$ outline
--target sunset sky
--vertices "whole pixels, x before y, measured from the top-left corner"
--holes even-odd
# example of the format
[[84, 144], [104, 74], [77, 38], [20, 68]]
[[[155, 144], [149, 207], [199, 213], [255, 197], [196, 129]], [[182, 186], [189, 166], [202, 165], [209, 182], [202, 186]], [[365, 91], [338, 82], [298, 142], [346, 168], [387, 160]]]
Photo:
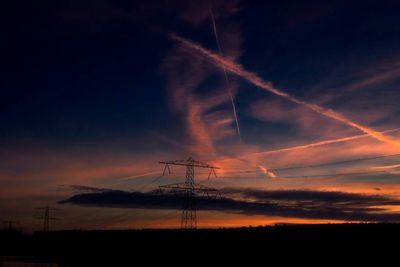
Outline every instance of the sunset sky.
[[29, 231], [42, 227], [37, 208], [49, 205], [60, 210], [54, 213], [56, 229], [108, 229], [180, 227], [181, 199], [165, 199], [151, 192], [161, 186], [185, 181], [185, 168], [171, 165], [172, 173], [161, 177], [163, 166], [157, 162], [192, 158], [220, 167], [215, 178], [207, 179], [208, 170], [196, 169], [196, 182], [220, 190], [224, 199], [213, 203], [198, 201], [198, 227], [222, 227], [292, 223], [381, 222], [400, 220], [400, 39], [399, 1], [226, 1], [222, 0], [170, 1], [89, 0], [85, 1], [11, 1], [1, 4], [0, 13], [1, 44], [0, 167], [0, 220], [17, 220], [21, 229]]

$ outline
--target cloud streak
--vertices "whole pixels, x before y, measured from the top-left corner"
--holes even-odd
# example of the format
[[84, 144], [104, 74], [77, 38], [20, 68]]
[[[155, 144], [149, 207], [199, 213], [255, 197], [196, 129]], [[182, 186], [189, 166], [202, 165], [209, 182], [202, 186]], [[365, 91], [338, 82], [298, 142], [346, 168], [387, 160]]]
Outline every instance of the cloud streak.
[[224, 66], [229, 71], [245, 79], [256, 86], [288, 100], [294, 103], [307, 107], [315, 112], [345, 124], [361, 131], [378, 140], [397, 147], [400, 148], [400, 142], [397, 141], [373, 129], [355, 122], [347, 118], [334, 110], [325, 108], [321, 106], [299, 99], [274, 87], [271, 82], [264, 81], [263, 79], [256, 74], [246, 70], [240, 65], [228, 59], [224, 58], [201, 46], [180, 36], [172, 33], [168, 35], [174, 40], [179, 42], [185, 46], [207, 58], [218, 67]]

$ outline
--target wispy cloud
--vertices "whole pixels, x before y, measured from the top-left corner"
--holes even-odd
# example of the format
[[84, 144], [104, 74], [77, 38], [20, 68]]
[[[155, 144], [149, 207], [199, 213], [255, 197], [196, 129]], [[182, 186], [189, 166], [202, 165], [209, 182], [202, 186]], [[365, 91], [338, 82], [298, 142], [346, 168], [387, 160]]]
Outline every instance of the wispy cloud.
[[[216, 155], [217, 151], [215, 147], [215, 143], [225, 138], [235, 136], [234, 125], [235, 122], [239, 131], [236, 110], [233, 114], [227, 104], [231, 104], [234, 96], [237, 90], [238, 84], [235, 79], [229, 79], [229, 83], [225, 84], [227, 81], [227, 76], [222, 76], [220, 72], [207, 62], [205, 59], [197, 57], [190, 53], [181, 45], [177, 45], [171, 49], [162, 64], [162, 69], [166, 76], [167, 80], [167, 86], [170, 97], [170, 105], [173, 110], [178, 113], [184, 118], [186, 129], [191, 141], [192, 150], [196, 156], [209, 155]], [[229, 21], [229, 17], [233, 15], [237, 10], [234, 3], [229, 3], [216, 1], [212, 5], [218, 15], [219, 13], [223, 14], [225, 26], [223, 31], [219, 32], [218, 47], [224, 43], [224, 54], [235, 59], [240, 55], [240, 48], [241, 44], [240, 31], [232, 31], [231, 27], [237, 29], [236, 24]], [[211, 2], [205, 1], [197, 4], [195, 9], [192, 9], [190, 4], [182, 13], [182, 18], [186, 21], [193, 27], [200, 25], [207, 25], [210, 30], [210, 36], [213, 36], [210, 13]]]
[[355, 122], [339, 113], [331, 109], [328, 109], [316, 104], [310, 103], [300, 99], [274, 87], [271, 82], [268, 82], [264, 80], [256, 74], [246, 70], [240, 65], [226, 58], [223, 58], [207, 49], [199, 45], [181, 37], [175, 34], [170, 34], [171, 38], [179, 42], [191, 50], [196, 52], [205, 57], [219, 67], [223, 66], [231, 72], [245, 79], [256, 86], [288, 100], [294, 103], [307, 107], [315, 112], [325, 116], [343, 123], [349, 126], [357, 129], [365, 133], [378, 140], [397, 147], [400, 147], [400, 143], [373, 129]]
[[315, 85], [308, 90], [308, 93], [312, 95], [317, 95], [318, 102], [323, 103], [327, 103], [335, 100], [339, 98], [343, 98], [352, 94], [358, 93], [361, 91], [369, 90], [382, 91], [392, 83], [400, 79], [400, 63], [398, 56], [391, 56], [390, 59], [380, 60], [376, 60], [362, 66], [358, 65], [354, 66], [350, 64], [346, 64], [346, 67], [339, 68], [339, 70], [333, 70], [331, 75]]
[[368, 77], [368, 78], [352, 83], [342, 89], [342, 90], [347, 91], [353, 91], [378, 85], [381, 85], [388, 82], [393, 81], [400, 78], [400, 67], [394, 67], [396, 68], [380, 72]]

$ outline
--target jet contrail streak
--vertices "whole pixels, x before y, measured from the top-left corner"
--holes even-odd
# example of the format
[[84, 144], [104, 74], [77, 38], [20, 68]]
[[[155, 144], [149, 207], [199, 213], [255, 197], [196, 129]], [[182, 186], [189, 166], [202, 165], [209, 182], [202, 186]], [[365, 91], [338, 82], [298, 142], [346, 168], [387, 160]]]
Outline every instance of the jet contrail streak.
[[328, 109], [318, 105], [301, 100], [293, 96], [274, 87], [273, 87], [272, 83], [265, 81], [256, 74], [245, 70], [241, 65], [222, 57], [203, 47], [193, 42], [175, 34], [170, 34], [171, 38], [189, 48], [199, 53], [207, 58], [218, 67], [225, 66], [226, 69], [235, 74], [245, 79], [256, 86], [263, 89], [285, 98], [294, 103], [307, 107], [315, 112], [348, 125], [361, 131], [378, 140], [400, 148], [400, 142], [399, 142], [388, 137], [381, 133], [370, 128], [357, 123], [347, 118], [331, 109]]
[[[229, 85], [229, 81], [227, 72], [225, 66], [222, 66], [223, 71], [225, 79], [226, 86], [228, 91], [233, 110], [233, 114], [235, 119], [237, 131], [239, 136], [240, 140], [242, 140], [241, 133], [238, 120], [236, 108], [232, 93]], [[223, 57], [223, 55], [219, 39], [216, 26], [214, 15], [212, 9], [213, 8], [210, 8], [210, 12], [213, 28], [213, 30], [217, 46], [219, 53], [220, 56]]]
[[[371, 135], [367, 134], [359, 134], [361, 135], [357, 135], [346, 137], [328, 140], [302, 145], [291, 147], [274, 150], [261, 152], [258, 152], [247, 155], [247, 156], [252, 155], [261, 155], [277, 153], [303, 149], [325, 145], [326, 145], [343, 142], [350, 141], [362, 138], [368, 137]], [[381, 132], [382, 133], [387, 133], [396, 131], [400, 130], [400, 128], [395, 128], [397, 129], [393, 129]]]
[[[299, 150], [326, 145], [350, 141], [367, 137], [371, 137], [370, 136], [369, 134], [358, 134], [360, 135], [355, 135], [347, 137], [340, 138], [321, 141], [319, 142], [312, 143], [290, 147], [273, 150], [257, 152], [248, 154], [234, 158], [228, 158], [220, 160], [220, 161], [224, 161], [235, 160], [239, 158], [244, 158], [254, 156], [260, 156], [272, 154], [277, 153]], [[382, 133], [388, 133], [398, 131], [400, 130], [400, 128], [395, 128], [397, 129], [393, 129], [380, 132]]]

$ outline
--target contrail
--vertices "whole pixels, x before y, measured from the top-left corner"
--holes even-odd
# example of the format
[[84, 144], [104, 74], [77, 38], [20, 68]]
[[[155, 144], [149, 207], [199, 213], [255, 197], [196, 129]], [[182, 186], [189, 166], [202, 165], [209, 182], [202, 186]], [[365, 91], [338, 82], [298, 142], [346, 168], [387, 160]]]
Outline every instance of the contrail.
[[[226, 86], [228, 91], [232, 106], [233, 110], [233, 114], [235, 119], [237, 131], [239, 137], [241, 141], [242, 139], [239, 125], [236, 108], [232, 93], [229, 85], [229, 81], [226, 69], [224, 65], [222, 67], [225, 79]], [[213, 28], [213, 30], [217, 46], [218, 50], [220, 56], [223, 57], [223, 55], [219, 39], [216, 26], [214, 15], [212, 9], [213, 8], [210, 8], [210, 12]]]
[[[277, 153], [299, 150], [331, 144], [345, 142], [363, 138], [367, 137], [371, 137], [370, 136], [369, 134], [358, 134], [360, 135], [355, 135], [341, 138], [326, 140], [318, 142], [301, 145], [290, 147], [273, 150], [257, 152], [248, 154], [234, 158], [228, 158], [220, 160], [218, 161], [224, 161], [235, 160], [239, 158], [245, 158], [253, 156], [260, 156]], [[397, 129], [392, 129], [380, 132], [383, 133], [388, 133], [398, 131], [400, 130], [400, 128], [395, 128]]]
[[318, 105], [301, 100], [293, 96], [274, 87], [271, 83], [264, 80], [256, 74], [245, 70], [241, 65], [222, 57], [203, 47], [193, 42], [175, 34], [170, 34], [169, 37], [179, 42], [185, 46], [199, 53], [207, 58], [218, 67], [224, 66], [229, 71], [245, 79], [254, 85], [258, 87], [273, 93], [274, 94], [285, 98], [294, 103], [307, 107], [315, 112], [348, 125], [361, 131], [378, 140], [400, 148], [400, 142], [396, 141], [373, 129], [357, 123], [347, 118], [331, 109], [328, 109]]

